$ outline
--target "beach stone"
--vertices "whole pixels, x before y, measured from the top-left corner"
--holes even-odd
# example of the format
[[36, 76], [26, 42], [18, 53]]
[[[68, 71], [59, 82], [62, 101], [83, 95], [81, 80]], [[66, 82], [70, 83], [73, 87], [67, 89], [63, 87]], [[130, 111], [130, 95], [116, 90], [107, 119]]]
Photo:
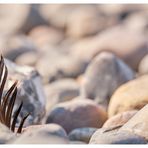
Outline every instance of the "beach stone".
[[31, 135], [31, 133], [36, 131], [41, 132], [45, 132], [49, 134], [50, 136], [50, 134], [54, 136], [58, 136], [63, 138], [67, 138], [68, 140], [68, 137], [65, 130], [59, 125], [57, 124], [44, 124], [42, 125], [32, 125], [27, 127], [23, 129], [23, 133], [26, 132], [29, 134], [30, 133]]
[[89, 143], [89, 141], [94, 132], [98, 129], [97, 128], [93, 128], [85, 127], [83, 128], [78, 128], [71, 131], [68, 136], [70, 137], [68, 138], [72, 141], [82, 141], [86, 143]]
[[29, 32], [29, 36], [38, 47], [42, 47], [47, 45], [47, 46], [52, 44], [53, 45], [59, 44], [63, 39], [63, 33], [59, 30], [55, 29], [55, 28], [43, 25], [42, 26], [38, 26], [34, 28]]
[[[19, 66], [15, 64], [8, 60], [5, 60], [6, 65], [8, 68], [9, 73], [8, 76], [8, 82], [6, 87], [7, 89], [11, 87], [14, 82], [14, 81], [18, 80], [18, 90], [17, 97], [14, 110], [15, 111], [18, 106], [18, 104], [19, 106], [22, 100], [23, 102], [23, 107], [20, 117], [22, 117], [28, 113], [30, 112], [31, 113], [27, 119], [25, 123], [25, 126], [33, 124], [36, 124], [41, 123], [43, 116], [44, 118], [45, 112], [45, 95], [44, 93], [42, 84], [39, 73], [32, 67], [24, 66]], [[18, 123], [21, 119], [22, 118], [18, 118]]]
[[88, 66], [85, 72], [84, 77], [83, 83], [81, 87], [81, 95], [88, 98], [93, 99], [95, 99], [96, 102], [105, 106], [105, 108], [108, 104], [110, 98], [114, 92], [119, 86], [128, 81], [134, 78], [134, 72], [122, 61], [114, 55], [112, 53], [106, 52], [101, 52], [101, 53], [97, 55], [94, 59]]
[[90, 140], [89, 144], [146, 144], [147, 142], [144, 138], [135, 134], [131, 132], [125, 131], [127, 132], [123, 131], [118, 131], [121, 129], [115, 129], [115, 130], [111, 128], [100, 128], [102, 129], [98, 129], [92, 136]]
[[76, 8], [75, 9], [79, 6], [78, 5], [62, 4], [63, 5], [59, 4], [47, 4], [45, 5], [41, 5], [40, 8], [40, 13], [46, 21], [53, 25], [54, 26], [59, 28], [62, 29], [66, 28], [67, 22], [67, 20], [71, 14], [72, 11], [75, 11], [72, 9]]
[[31, 66], [35, 66], [39, 56], [37, 53], [38, 52], [26, 52], [28, 53], [24, 53], [16, 58], [15, 61], [16, 64], [26, 66], [24, 65]]
[[26, 132], [19, 137], [17, 139], [10, 142], [7, 144], [69, 144], [69, 141], [67, 139], [59, 137], [60, 136], [55, 136], [51, 134], [51, 136], [48, 132], [44, 131], [34, 131], [33, 133], [29, 133], [29, 134]]
[[71, 132], [74, 129], [84, 127], [93, 127], [98, 128], [102, 126], [105, 121], [106, 121], [107, 117], [106, 113], [102, 107], [98, 105], [94, 102], [88, 99], [78, 98], [74, 98], [76, 99], [62, 103], [57, 104], [52, 110], [48, 113], [46, 123], [56, 123], [60, 125], [65, 129], [67, 133]]
[[122, 113], [120, 113], [116, 115], [115, 115], [110, 118], [104, 123], [103, 128], [107, 128], [114, 127], [120, 125], [124, 125], [127, 121], [128, 123], [129, 119], [130, 119], [139, 111], [135, 110], [130, 110], [132, 111], [126, 111]]
[[72, 78], [76, 78], [80, 75], [84, 73], [88, 65], [88, 63], [86, 63], [82, 60], [81, 59], [76, 57], [69, 54], [65, 55], [66, 57], [65, 56], [61, 63], [59, 68], [61, 72], [66, 77]]
[[137, 78], [124, 84], [117, 89], [113, 95], [110, 100], [108, 111], [108, 113], [109, 117], [110, 117], [118, 113], [122, 113], [122, 112], [130, 110], [135, 110], [133, 109], [139, 110], [143, 107], [148, 103], [148, 91], [147, 93], [148, 85], [148, 76], [146, 75]]
[[144, 57], [141, 61], [139, 65], [139, 70], [137, 71], [141, 74], [148, 74], [148, 54], [145, 56]]
[[127, 123], [123, 125], [123, 127], [119, 130], [130, 131], [138, 135], [144, 137], [148, 142], [148, 126], [147, 128], [148, 120], [148, 116], [147, 118], [148, 112], [148, 105], [145, 105], [142, 109], [135, 114]]
[[[78, 39], [86, 36], [93, 35], [100, 31], [106, 27], [105, 22], [105, 16], [101, 15], [97, 10], [97, 8], [92, 6], [93, 7], [87, 6], [89, 7], [81, 7], [76, 10], [77, 11], [72, 11], [72, 12], [67, 22], [67, 32], [68, 36], [73, 38]], [[77, 22], [76, 24], [72, 22]]]
[[82, 59], [86, 62], [88, 62], [92, 60], [92, 58], [102, 51], [108, 51], [112, 52], [124, 61], [132, 68], [137, 71], [139, 63], [144, 56], [148, 53], [147, 41], [146, 36], [142, 33], [138, 31], [137, 32], [131, 29], [130, 29], [124, 25], [117, 25], [117, 26], [109, 28], [96, 35], [92, 37], [88, 37], [83, 39], [78, 42], [73, 44], [70, 49], [71, 50], [71, 54], [81, 58]]
[[44, 90], [45, 90], [46, 97], [47, 99], [46, 108], [47, 110], [54, 106], [55, 105], [60, 102], [63, 102], [71, 100], [76, 97], [80, 94], [79, 90], [79, 86], [77, 82], [73, 79], [65, 79], [67, 78], [59, 80], [53, 82], [53, 83], [46, 85]]

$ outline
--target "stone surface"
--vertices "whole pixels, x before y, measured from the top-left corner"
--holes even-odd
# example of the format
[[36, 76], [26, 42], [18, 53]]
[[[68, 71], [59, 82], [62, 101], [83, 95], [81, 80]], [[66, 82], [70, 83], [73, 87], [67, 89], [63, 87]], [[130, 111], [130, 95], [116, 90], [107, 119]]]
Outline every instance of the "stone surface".
[[145, 56], [144, 57], [141, 61], [139, 65], [139, 69], [138, 70], [140, 74], [148, 74], [148, 54]]
[[106, 121], [107, 117], [106, 113], [101, 106], [98, 105], [92, 101], [88, 99], [75, 98], [73, 100], [58, 104], [48, 113], [48, 115], [46, 123], [56, 123], [62, 126], [67, 132], [68, 133], [74, 129], [76, 128], [87, 127], [94, 127], [98, 128], [102, 126], [105, 121]]
[[145, 75], [124, 84], [117, 89], [111, 98], [109, 105], [108, 111], [109, 117], [110, 117], [118, 113], [124, 112], [125, 111], [137, 109], [138, 110], [142, 108], [142, 107], [148, 103], [148, 76], [146, 75]]
[[96, 56], [92, 62], [91, 62], [87, 68], [85, 73], [84, 76], [83, 85], [82, 83], [81, 92], [82, 96], [84, 96], [91, 99], [95, 99], [98, 103], [107, 106], [108, 103], [111, 96], [118, 87], [122, 84], [134, 78], [134, 74], [132, 70], [123, 62], [114, 55], [112, 53], [106, 52], [101, 52], [100, 54]]
[[141, 110], [126, 123], [120, 130], [130, 131], [134, 133], [143, 137], [148, 141], [148, 125], [147, 127], [148, 123], [148, 115], [147, 117], [148, 113], [148, 105], [145, 105]]
[[18, 137], [14, 140], [9, 141], [9, 144], [68, 144], [69, 142], [68, 137], [64, 129], [60, 126], [56, 124], [46, 124], [42, 125], [38, 125], [28, 126], [27, 128], [23, 128], [23, 133]]
[[142, 32], [137, 32], [123, 25], [117, 25], [119, 26], [112, 27], [103, 31], [95, 36], [91, 37], [85, 38], [74, 44], [72, 45], [70, 50], [71, 50], [72, 55], [74, 55], [81, 58], [82, 59], [87, 62], [91, 60], [94, 56], [102, 51], [109, 51], [114, 53], [132, 68], [137, 70], [139, 62], [148, 52], [148, 50], [146, 36], [141, 33]]
[[20, 137], [15, 140], [9, 142], [8, 144], [69, 144], [69, 141], [66, 139], [62, 138], [58, 136], [49, 135], [48, 133], [44, 132], [35, 132], [29, 135], [28, 135], [27, 131], [26, 133], [22, 134]]
[[26, 132], [29, 134], [30, 133], [31, 135], [31, 133], [36, 131], [41, 132], [45, 132], [50, 135], [57, 136], [67, 139], [66, 138], [68, 139], [68, 137], [65, 131], [60, 125], [56, 124], [44, 124], [42, 125], [35, 125], [29, 126], [23, 129], [23, 133]]
[[73, 141], [82, 141], [86, 143], [89, 143], [89, 141], [94, 132], [98, 129], [97, 128], [93, 128], [85, 127], [83, 128], [78, 128], [71, 131], [68, 136], [69, 136], [69, 139]]
[[92, 136], [89, 143], [92, 144], [146, 144], [147, 142], [144, 138], [135, 134], [131, 132], [124, 131], [114, 130], [107, 129], [105, 128], [106, 129], [101, 128], [103, 129], [98, 129]]
[[106, 121], [103, 126], [103, 128], [107, 128], [114, 127], [120, 125], [124, 125], [127, 121], [128, 123], [128, 119], [129, 120], [139, 111], [135, 110], [131, 110], [133, 111], [128, 111], [121, 113], [118, 114], [113, 116]]
[[73, 79], [60, 79], [62, 80], [58, 80], [50, 84], [46, 85], [44, 90], [45, 90], [46, 97], [47, 99], [46, 108], [47, 110], [51, 108], [53, 106], [60, 102], [63, 102], [68, 101], [78, 96], [79, 94], [79, 86], [77, 82]]
[[[23, 101], [23, 109], [21, 115], [20, 113], [20, 117], [22, 117], [28, 113], [30, 112], [31, 114], [28, 118], [25, 123], [25, 125], [36, 124], [41, 122], [43, 117], [44, 117], [45, 111], [45, 97], [42, 84], [41, 81], [40, 76], [36, 70], [34, 68], [26, 66], [19, 66], [13, 63], [8, 60], [5, 60], [6, 66], [8, 67], [8, 71], [9, 71], [7, 88], [9, 88], [14, 82], [14, 81], [18, 80], [19, 84], [18, 85], [18, 91], [15, 108], [19, 106], [17, 105], [20, 105], [21, 101]], [[18, 120], [20, 120], [19, 118]]]
[[16, 137], [16, 135], [9, 130], [6, 126], [0, 123], [0, 144], [5, 144], [12, 140], [14, 140]]

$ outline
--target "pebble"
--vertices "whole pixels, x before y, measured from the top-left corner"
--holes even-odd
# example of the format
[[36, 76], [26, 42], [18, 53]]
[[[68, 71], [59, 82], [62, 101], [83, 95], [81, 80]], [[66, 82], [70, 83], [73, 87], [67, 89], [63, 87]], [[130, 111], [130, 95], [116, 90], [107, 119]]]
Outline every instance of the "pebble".
[[111, 98], [110, 101], [108, 109], [108, 113], [109, 117], [110, 117], [118, 113], [122, 113], [122, 112], [130, 110], [135, 110], [133, 109], [139, 110], [143, 107], [148, 103], [148, 75], [144, 75], [144, 76], [139, 77], [120, 86], [115, 92]]
[[67, 133], [71, 132], [74, 129], [84, 127], [93, 127], [97, 128], [101, 127], [106, 120], [107, 119], [107, 115], [103, 108], [92, 101], [88, 99], [84, 99], [76, 98], [72, 100], [62, 103], [60, 103], [54, 106], [52, 110], [48, 113], [46, 123], [56, 123], [60, 125], [65, 129]]
[[69, 133], [69, 139], [73, 141], [81, 141], [87, 143], [89, 143], [89, 141], [94, 132], [98, 129], [97, 128], [93, 128], [86, 127], [82, 128], [78, 128], [73, 130]]
[[73, 79], [71, 79], [65, 78], [67, 79], [63, 79], [52, 82], [54, 83], [48, 84], [47, 84], [44, 88], [47, 100], [45, 101], [47, 101], [46, 105], [46, 109], [48, 110], [52, 107], [58, 103], [67, 101], [71, 100], [76, 97], [79, 96], [80, 92], [78, 83]]
[[96, 56], [88, 66], [85, 72], [84, 77], [83, 83], [81, 87], [81, 95], [88, 98], [93, 99], [98, 103], [103, 105], [106, 107], [107, 107], [109, 100], [112, 95], [117, 88], [121, 85], [130, 80], [134, 78], [134, 73], [123, 61], [118, 58], [113, 54], [108, 52], [102, 52]]

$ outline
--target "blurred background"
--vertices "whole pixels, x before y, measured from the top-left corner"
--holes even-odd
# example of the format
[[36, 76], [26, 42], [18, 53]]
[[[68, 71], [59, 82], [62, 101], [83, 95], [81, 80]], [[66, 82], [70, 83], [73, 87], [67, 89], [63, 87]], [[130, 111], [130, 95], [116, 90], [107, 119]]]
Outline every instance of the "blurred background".
[[[16, 76], [12, 75], [15, 80], [18, 76], [18, 73], [21, 71], [20, 77], [24, 77], [22, 86], [23, 90], [19, 98], [28, 99], [25, 104], [26, 110], [34, 113], [30, 119], [30, 124], [39, 122], [45, 112], [45, 104], [46, 106], [46, 110], [51, 109], [51, 107], [60, 102], [64, 102], [70, 100], [82, 94], [81, 89], [85, 77], [85, 71], [88, 69], [86, 76], [90, 74], [91, 85], [88, 84], [88, 92], [93, 89], [98, 85], [100, 86], [96, 88], [98, 94], [98, 88], [101, 89], [100, 94], [105, 93], [105, 98], [110, 98], [114, 90], [112, 90], [113, 86], [121, 79], [126, 80], [132, 79], [130, 70], [124, 65], [123, 60], [129, 67], [133, 73], [140, 75], [148, 73], [148, 5], [129, 5], [114, 4], [110, 5], [94, 4], [71, 4], [51, 4], [41, 5], [43, 4], [22, 5], [0, 4], [0, 51], [4, 57], [12, 61], [21, 66], [21, 70], [13, 65], [11, 69], [16, 69]], [[96, 77], [98, 74], [96, 68], [91, 69], [86, 68], [91, 62], [96, 67], [94, 57], [103, 51], [107, 51], [111, 52], [118, 57], [121, 61], [112, 59], [113, 63], [110, 64], [114, 70], [112, 74], [106, 75], [111, 72], [105, 67], [107, 69], [99, 70], [104, 66], [102, 58], [101, 60], [101, 64], [97, 67], [100, 72], [100, 77]], [[40, 74], [43, 85], [36, 79], [35, 75], [32, 71], [27, 73], [26, 65], [33, 67]], [[109, 87], [110, 81], [105, 77], [115, 77], [111, 83]], [[101, 83], [95, 82], [98, 78], [102, 79]], [[102, 88], [102, 81], [106, 83]], [[118, 78], [115, 73], [120, 73]], [[105, 74], [103, 81], [101, 76]], [[42, 89], [45, 91], [45, 98]], [[95, 76], [94, 81], [91, 80]], [[46, 104], [43, 100], [47, 100]], [[93, 93], [92, 98], [95, 97]]]
[[138, 66], [141, 60], [148, 52], [147, 47], [148, 25], [148, 5], [129, 5], [113, 4], [109, 5], [95, 4], [75, 4], [71, 5], [67, 4], [49, 4], [44, 5], [40, 4], [24, 5], [8, 5], [0, 4], [0, 48], [3, 56], [20, 65], [29, 65], [35, 67], [41, 75], [45, 84], [65, 77], [72, 78], [77, 78], [81, 81], [81, 77], [91, 60], [100, 52], [106, 50], [111, 51], [127, 63], [133, 70], [138, 71]]

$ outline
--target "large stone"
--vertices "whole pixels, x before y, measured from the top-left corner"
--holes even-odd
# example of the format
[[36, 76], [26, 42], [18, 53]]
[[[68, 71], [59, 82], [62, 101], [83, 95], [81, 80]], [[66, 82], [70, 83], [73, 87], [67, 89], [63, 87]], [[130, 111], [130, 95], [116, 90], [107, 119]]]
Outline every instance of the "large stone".
[[115, 129], [111, 128], [100, 128], [102, 129], [98, 129], [92, 136], [89, 143], [92, 144], [146, 144], [147, 142], [144, 138], [133, 133], [128, 131], [118, 131], [120, 130], [119, 128]]
[[117, 89], [111, 98], [109, 105], [108, 111], [109, 117], [110, 117], [118, 113], [124, 112], [125, 111], [137, 109], [138, 110], [145, 106], [148, 102], [148, 75], [145, 75], [124, 84]]
[[74, 129], [76, 128], [87, 127], [94, 127], [98, 128], [102, 126], [105, 121], [106, 121], [107, 117], [106, 113], [101, 106], [98, 105], [92, 101], [88, 99], [77, 98], [73, 99], [73, 100], [58, 104], [49, 112], [48, 117], [46, 122], [49, 123], [56, 123], [62, 126], [67, 132], [68, 133]]
[[82, 128], [78, 128], [73, 130], [69, 133], [69, 139], [73, 141], [82, 141], [86, 143], [89, 143], [89, 141], [94, 132], [98, 129], [97, 128], [93, 128], [86, 127]]
[[[19, 84], [18, 85], [18, 91], [15, 108], [19, 106], [17, 105], [20, 105], [21, 101], [23, 101], [23, 109], [21, 115], [20, 113], [20, 117], [22, 117], [28, 113], [30, 112], [31, 114], [25, 123], [25, 125], [36, 124], [41, 122], [43, 117], [44, 117], [45, 111], [45, 96], [43, 91], [43, 87], [41, 81], [40, 76], [36, 70], [34, 68], [26, 66], [19, 66], [13, 63], [8, 60], [5, 60], [6, 65], [8, 68], [8, 72], [9, 70], [7, 89], [10, 88], [10, 87], [14, 81], [18, 80]], [[19, 118], [18, 121], [20, 120]]]
[[144, 137], [148, 142], [148, 125], [147, 127], [148, 123], [148, 115], [147, 117], [148, 113], [148, 105], [145, 105], [141, 110], [126, 123], [120, 130], [130, 131], [138, 135]]
[[125, 64], [121, 60], [111, 53], [107, 52], [102, 52], [94, 58], [94, 60], [90, 63], [85, 72], [84, 77], [83, 83], [81, 89], [81, 95], [91, 99], [95, 99], [98, 103], [107, 106], [108, 103], [110, 98], [116, 89], [122, 84], [134, 78], [134, 74], [132, 70]]
[[83, 39], [76, 43], [71, 46], [71, 54], [81, 58], [82, 59], [86, 62], [91, 61], [91, 60], [94, 56], [102, 51], [109, 51], [114, 53], [128, 64], [132, 68], [137, 70], [139, 62], [148, 52], [146, 36], [142, 33], [138, 31], [135, 31], [123, 25], [118, 25], [120, 26], [113, 27], [105, 30], [93, 37], [88, 37]]
[[128, 111], [121, 113], [118, 114], [113, 116], [113, 117], [110, 118], [104, 123], [103, 128], [107, 128], [114, 127], [120, 125], [124, 125], [127, 121], [128, 123], [128, 119], [129, 121], [137, 112], [137, 110], [131, 110], [133, 111]]
[[45, 89], [46, 99], [47, 97], [46, 109], [48, 110], [53, 106], [60, 102], [63, 102], [68, 101], [78, 96], [79, 94], [79, 86], [77, 82], [73, 79], [60, 79], [62, 80], [58, 80], [50, 84], [46, 85], [44, 91]]

